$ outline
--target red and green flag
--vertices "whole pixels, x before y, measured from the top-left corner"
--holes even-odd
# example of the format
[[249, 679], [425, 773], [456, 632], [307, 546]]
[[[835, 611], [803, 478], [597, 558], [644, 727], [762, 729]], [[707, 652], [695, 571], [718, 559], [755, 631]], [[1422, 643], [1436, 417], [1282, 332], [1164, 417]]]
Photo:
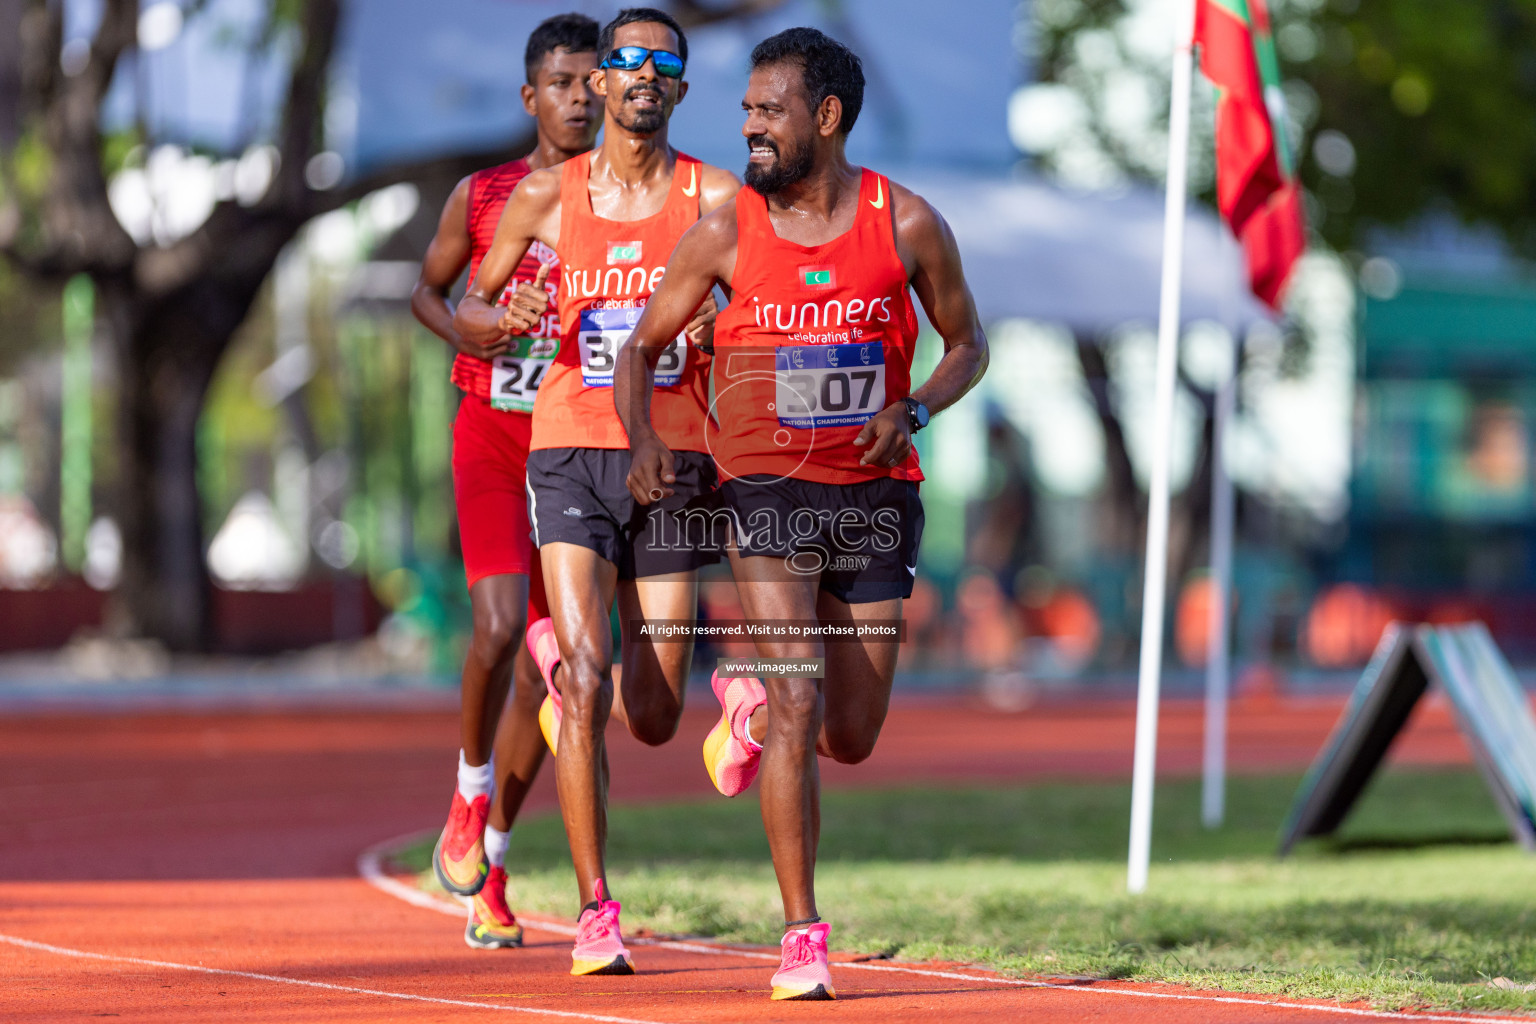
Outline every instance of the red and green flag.
[[1195, 38], [1202, 71], [1218, 89], [1216, 135], [1218, 207], [1245, 250], [1253, 293], [1276, 309], [1292, 268], [1305, 248], [1305, 230], [1294, 163], [1285, 138], [1278, 62], [1264, 0], [1196, 0]]

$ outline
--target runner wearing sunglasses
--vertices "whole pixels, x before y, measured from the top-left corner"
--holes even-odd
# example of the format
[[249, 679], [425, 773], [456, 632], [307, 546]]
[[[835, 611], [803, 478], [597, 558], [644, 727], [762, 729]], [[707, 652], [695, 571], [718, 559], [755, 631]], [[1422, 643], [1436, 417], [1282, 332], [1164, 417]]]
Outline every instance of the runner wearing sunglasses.
[[[714, 500], [715, 464], [705, 451], [708, 354], [697, 346], [711, 328], [714, 304], [702, 294], [675, 331], [656, 380], [656, 423], [678, 455], [672, 499], [647, 507], [635, 503], [626, 487], [630, 446], [613, 404], [614, 356], [660, 280], [669, 253], [687, 228], [736, 194], [739, 180], [667, 146], [667, 120], [688, 89], [681, 76], [688, 49], [681, 27], [665, 12], [640, 7], [620, 12], [599, 37], [602, 66], [592, 73], [592, 86], [605, 105], [602, 147], [524, 178], [505, 207], [494, 242], [455, 317], [456, 329], [476, 343], [523, 330], [544, 314], [546, 295], [518, 293], [504, 310], [494, 304], [519, 260], [537, 242], [552, 247], [562, 263], [559, 295], [560, 347], [534, 405], [528, 484], [530, 513], [553, 617], [530, 625], [528, 641], [549, 689], [539, 720], [556, 758], [558, 790], [582, 902], [572, 974], [630, 974], [634, 968], [619, 928], [619, 903], [610, 899], [605, 878], [607, 762], [603, 731], [612, 712], [642, 741], [657, 746], [675, 735], [692, 655], [692, 642], [656, 642], [634, 635], [633, 625], [643, 619], [692, 620], [696, 614], [698, 566], [719, 560], [718, 546], [677, 544], [685, 514]], [[622, 677], [615, 701], [609, 612], [616, 599], [620, 610]]]
[[[465, 393], [455, 416], [452, 460], [457, 516], [472, 613], [472, 634], [461, 677], [461, 744], [456, 785], [447, 824], [434, 853], [434, 870], [445, 889], [471, 898], [464, 940], [473, 948], [496, 949], [521, 945], [522, 930], [508, 905], [504, 865], [512, 823], [544, 759], [536, 716], [546, 688], [522, 640], [526, 623], [549, 615], [529, 536], [525, 483], [532, 401], [559, 337], [559, 324], [551, 314], [518, 337], [502, 335], [483, 343], [470, 342], [455, 330], [449, 293], [468, 264], [472, 278], [490, 246], [504, 205], [516, 184], [535, 169], [552, 166], [591, 148], [600, 122], [588, 79], [597, 62], [598, 23], [575, 13], [552, 16], [534, 29], [525, 48], [524, 108], [535, 118], [537, 141], [529, 156], [476, 172], [459, 183], [446, 203], [412, 295], [412, 310], [421, 322], [456, 350], [451, 379]], [[524, 257], [498, 301], [505, 305], [520, 289], [554, 290], [559, 279], [545, 281], [553, 253], [541, 247]]]
[[[899, 644], [892, 630], [912, 589], [922, 522], [918, 462], [910, 436], [977, 383], [986, 365], [986, 346], [952, 234], [942, 218], [920, 197], [870, 170], [848, 164], [844, 144], [862, 105], [864, 78], [858, 57], [816, 29], [796, 28], [767, 39], [752, 52], [743, 130], [749, 149], [746, 189], [687, 233], [670, 258], [664, 278], [619, 356], [615, 392], [634, 452], [628, 486], [639, 504], [669, 490], [679, 464], [664, 433], [657, 432], [650, 380], [670, 339], [718, 282], [731, 298], [716, 323], [714, 377], [719, 433], [714, 442], [724, 504], [736, 521], [730, 560], [744, 610], [750, 620], [789, 620], [813, 635], [756, 640], [759, 657], [823, 660], [825, 684], [802, 669], [785, 677], [712, 679], [724, 713], [703, 747], [706, 767], [718, 790], [731, 797], [743, 791], [761, 771], [760, 806], [786, 915], [780, 968], [771, 981], [773, 999], [834, 999], [827, 958], [828, 927], [818, 916], [813, 882], [820, 821], [817, 753], [852, 764], [870, 756], [887, 711]], [[910, 377], [917, 323], [908, 288], [915, 292], [946, 349], [931, 376], [914, 390]]]

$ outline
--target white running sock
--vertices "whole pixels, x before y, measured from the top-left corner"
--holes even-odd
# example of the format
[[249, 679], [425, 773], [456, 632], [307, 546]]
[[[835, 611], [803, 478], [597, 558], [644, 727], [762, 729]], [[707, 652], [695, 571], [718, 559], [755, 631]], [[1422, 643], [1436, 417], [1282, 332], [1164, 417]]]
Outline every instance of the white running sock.
[[749, 715], [744, 727], [745, 739], [749, 746], [753, 749], [759, 751], [763, 750], [763, 744], [756, 739], [752, 734], [752, 721], [760, 711], [766, 710], [767, 704], [761, 704]]
[[457, 778], [457, 789], [467, 802], [478, 796], [489, 794], [493, 787], [494, 774], [493, 761], [488, 761], [484, 766], [472, 766], [467, 763], [462, 748], [459, 755]]
[[491, 868], [503, 866], [504, 858], [509, 846], [511, 830], [499, 831], [487, 826], [483, 835], [484, 849], [489, 864]]

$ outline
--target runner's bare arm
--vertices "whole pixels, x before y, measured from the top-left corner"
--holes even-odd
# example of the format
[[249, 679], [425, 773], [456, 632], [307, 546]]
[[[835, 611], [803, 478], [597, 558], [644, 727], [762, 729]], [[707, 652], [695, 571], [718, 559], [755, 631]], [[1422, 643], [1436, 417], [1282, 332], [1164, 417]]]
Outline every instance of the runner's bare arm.
[[[741, 182], [733, 173], [717, 167], [704, 164], [700, 202], [700, 213], [702, 218], [730, 201], [741, 187]], [[712, 351], [714, 322], [719, 309], [712, 292], [684, 329], [693, 344], [707, 351]]]
[[616, 409], [630, 439], [632, 462], [627, 484], [636, 501], [644, 505], [673, 493], [670, 484], [675, 482], [672, 453], [652, 427], [650, 403], [654, 382], [654, 369], [662, 353], [708, 297], [716, 281], [728, 280], [735, 263], [736, 219], [734, 203], [728, 203], [695, 224], [685, 233], [672, 253], [659, 286], [651, 296], [636, 327], [616, 356], [614, 394]]
[[[979, 381], [988, 363], [987, 339], [980, 326], [972, 296], [965, 280], [958, 249], [948, 224], [923, 198], [892, 182], [891, 195], [897, 248], [907, 270], [912, 287], [931, 323], [944, 341], [945, 353], [926, 382], [914, 389], [911, 396], [935, 413], [955, 403]], [[910, 430], [905, 404], [898, 401], [865, 424], [854, 444], [871, 446], [861, 459], [861, 465], [896, 465], [906, 458], [910, 445]]]
[[499, 339], [488, 345], [477, 345], [469, 342], [453, 327], [454, 307], [447, 296], [468, 262], [471, 252], [471, 241], [467, 225], [470, 179], [466, 177], [458, 183], [444, 206], [436, 232], [426, 252], [418, 279], [411, 294], [411, 309], [419, 322], [459, 351], [482, 359], [489, 358], [505, 348], [507, 343]]
[[547, 292], [521, 285], [507, 308], [499, 308], [496, 303], [529, 247], [537, 240], [553, 246], [557, 239], [559, 221], [560, 179], [559, 171], [542, 170], [531, 173], [518, 184], [504, 207], [491, 248], [481, 262], [476, 275], [454, 315], [454, 327], [469, 341], [483, 343], [534, 327], [547, 307]]

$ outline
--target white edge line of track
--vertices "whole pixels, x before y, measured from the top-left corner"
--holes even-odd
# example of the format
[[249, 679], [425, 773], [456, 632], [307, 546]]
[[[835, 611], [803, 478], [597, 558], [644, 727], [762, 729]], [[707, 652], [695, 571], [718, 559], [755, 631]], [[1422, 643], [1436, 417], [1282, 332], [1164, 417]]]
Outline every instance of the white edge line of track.
[[[1451, 1022], [1455, 1024], [1533, 1024], [1533, 1018], [1405, 1013], [1252, 997], [1147, 991], [1142, 989], [1065, 984], [894, 965], [835, 961], [836, 968], [898, 973], [955, 980], [987, 983], [1016, 988], [1049, 989], [1086, 995], [1103, 995], [1183, 1001], [1209, 1002], [1336, 1014], [1379, 1020]], [[383, 869], [383, 861], [390, 852], [423, 838], [419, 832], [376, 843], [358, 856], [357, 869], [363, 881], [414, 906], [454, 916], [464, 916], [465, 908], [454, 898], [427, 893], [388, 875]], [[777, 961], [779, 956], [729, 946], [671, 940], [635, 938], [630, 943], [697, 953]], [[577, 929], [571, 924], [539, 916], [525, 915], [525, 920], [536, 929], [573, 937]]]
[[658, 1024], [654, 1022], [623, 1017], [480, 1002], [396, 992], [253, 972], [86, 951], [0, 934], [0, 941], [22, 948], [73, 958], [160, 968], [227, 977], [239, 978], [342, 993], [440, 1005], [502, 1011], [540, 1016], [619, 1024]]

